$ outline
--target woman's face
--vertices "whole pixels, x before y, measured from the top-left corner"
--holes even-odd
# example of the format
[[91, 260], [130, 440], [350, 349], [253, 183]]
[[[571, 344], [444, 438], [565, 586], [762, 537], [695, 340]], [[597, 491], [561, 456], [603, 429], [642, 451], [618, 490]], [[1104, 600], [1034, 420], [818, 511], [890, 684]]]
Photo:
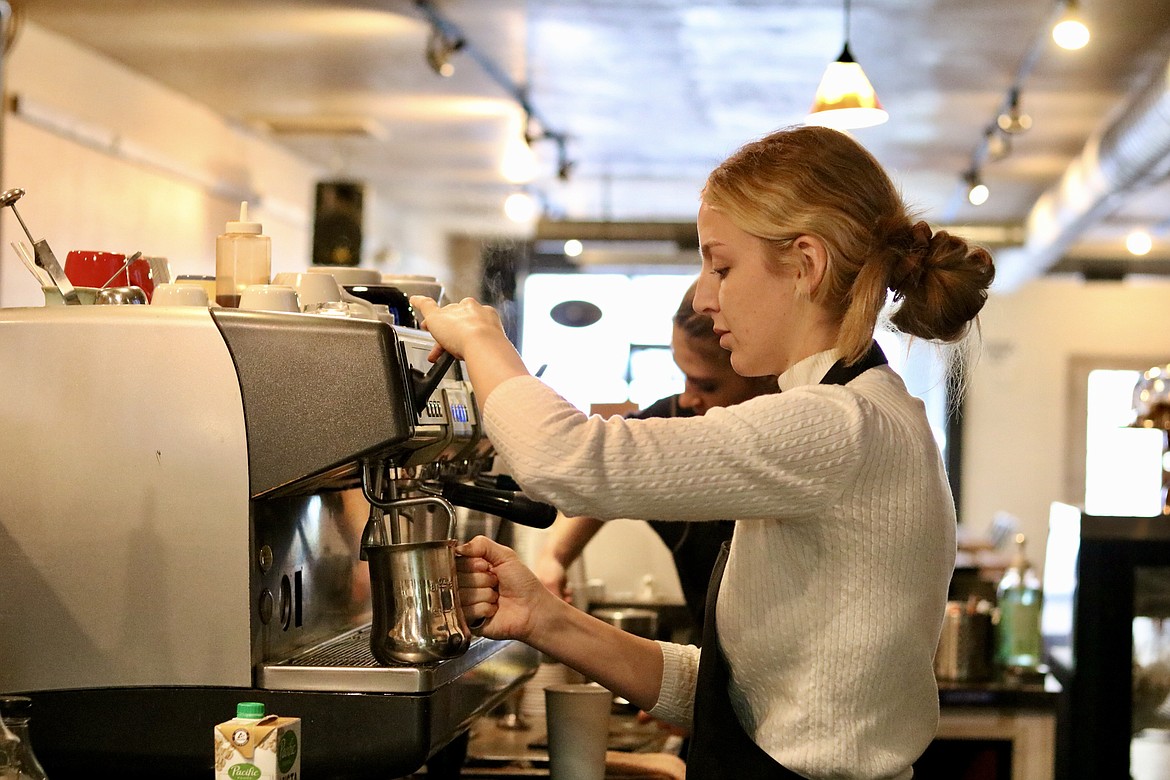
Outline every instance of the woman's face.
[[723, 214], [703, 203], [699, 211], [697, 222], [702, 264], [694, 304], [695, 311], [711, 316], [722, 347], [730, 351], [732, 366], [737, 373], [744, 376], [779, 375], [803, 356], [794, 354], [800, 331], [799, 307], [795, 296], [797, 272], [792, 268], [780, 265], [768, 257], [768, 245], [761, 239], [738, 228]]
[[733, 405], [748, 400], [759, 393], [759, 382], [737, 374], [726, 359], [714, 359], [709, 353], [695, 347], [695, 339], [676, 325], [673, 329], [671, 345], [674, 360], [685, 378], [684, 390], [679, 396], [678, 405], [701, 416], [710, 408]]

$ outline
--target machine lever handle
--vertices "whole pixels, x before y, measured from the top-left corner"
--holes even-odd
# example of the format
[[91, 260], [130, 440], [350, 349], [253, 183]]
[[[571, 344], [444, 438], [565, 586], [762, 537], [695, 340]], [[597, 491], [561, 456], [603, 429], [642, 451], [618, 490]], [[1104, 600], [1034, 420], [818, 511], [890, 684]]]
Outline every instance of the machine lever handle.
[[549, 527], [557, 517], [557, 509], [550, 504], [534, 501], [521, 492], [493, 489], [454, 481], [443, 483], [442, 496], [453, 504], [495, 515], [522, 525], [541, 529]]
[[431, 395], [435, 390], [455, 359], [451, 353], [443, 352], [431, 367], [425, 375], [416, 368], [410, 367], [411, 386], [414, 402], [414, 410], [416, 415], [421, 414]]

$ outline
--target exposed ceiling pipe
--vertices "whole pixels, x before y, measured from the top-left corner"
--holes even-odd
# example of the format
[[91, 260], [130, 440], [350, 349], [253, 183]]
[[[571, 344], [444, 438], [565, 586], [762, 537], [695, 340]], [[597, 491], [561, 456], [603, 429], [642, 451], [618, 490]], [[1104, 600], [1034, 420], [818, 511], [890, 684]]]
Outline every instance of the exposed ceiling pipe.
[[1087, 227], [1113, 212], [1128, 193], [1145, 185], [1156, 183], [1170, 174], [1170, 62], [1165, 61], [1150, 80], [1116, 116], [1110, 123], [1090, 137], [1079, 156], [1072, 161], [1057, 184], [1041, 195], [1032, 208], [1026, 221], [1026, 238], [1022, 246], [1000, 249], [996, 254], [997, 273], [994, 290], [998, 292], [1011, 292], [1026, 282], [1041, 275], [1056, 262]]

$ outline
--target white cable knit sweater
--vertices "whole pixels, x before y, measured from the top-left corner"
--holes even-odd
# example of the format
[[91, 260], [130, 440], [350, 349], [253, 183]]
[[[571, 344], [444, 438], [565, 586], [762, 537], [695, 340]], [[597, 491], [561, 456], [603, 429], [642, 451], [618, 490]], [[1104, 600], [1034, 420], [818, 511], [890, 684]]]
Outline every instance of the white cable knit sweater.
[[[935, 735], [939, 702], [932, 663], [955, 556], [955, 512], [940, 457], [920, 401], [909, 395], [900, 377], [886, 366], [869, 370], [845, 386], [817, 385], [837, 357], [828, 351], [798, 363], [778, 379], [783, 392], [690, 418], [640, 420], [587, 418], [537, 379], [522, 376], [500, 384], [487, 400], [484, 417], [489, 437], [515, 478], [530, 496], [553, 503], [566, 514], [613, 518], [701, 520], [739, 518], [717, 605], [718, 636], [732, 673], [731, 700], [747, 733], [779, 763], [808, 778], [910, 778], [912, 764]], [[662, 643], [665, 665], [660, 697], [651, 715], [677, 723], [691, 722], [698, 648]]]

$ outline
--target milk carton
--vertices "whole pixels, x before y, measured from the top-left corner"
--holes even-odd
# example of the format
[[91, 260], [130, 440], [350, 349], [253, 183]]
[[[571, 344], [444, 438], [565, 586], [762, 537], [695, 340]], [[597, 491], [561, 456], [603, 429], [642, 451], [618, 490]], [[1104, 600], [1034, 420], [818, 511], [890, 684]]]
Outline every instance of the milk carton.
[[300, 719], [265, 715], [264, 704], [256, 702], [242, 702], [237, 705], [237, 717], [214, 727], [216, 780], [300, 780]]

